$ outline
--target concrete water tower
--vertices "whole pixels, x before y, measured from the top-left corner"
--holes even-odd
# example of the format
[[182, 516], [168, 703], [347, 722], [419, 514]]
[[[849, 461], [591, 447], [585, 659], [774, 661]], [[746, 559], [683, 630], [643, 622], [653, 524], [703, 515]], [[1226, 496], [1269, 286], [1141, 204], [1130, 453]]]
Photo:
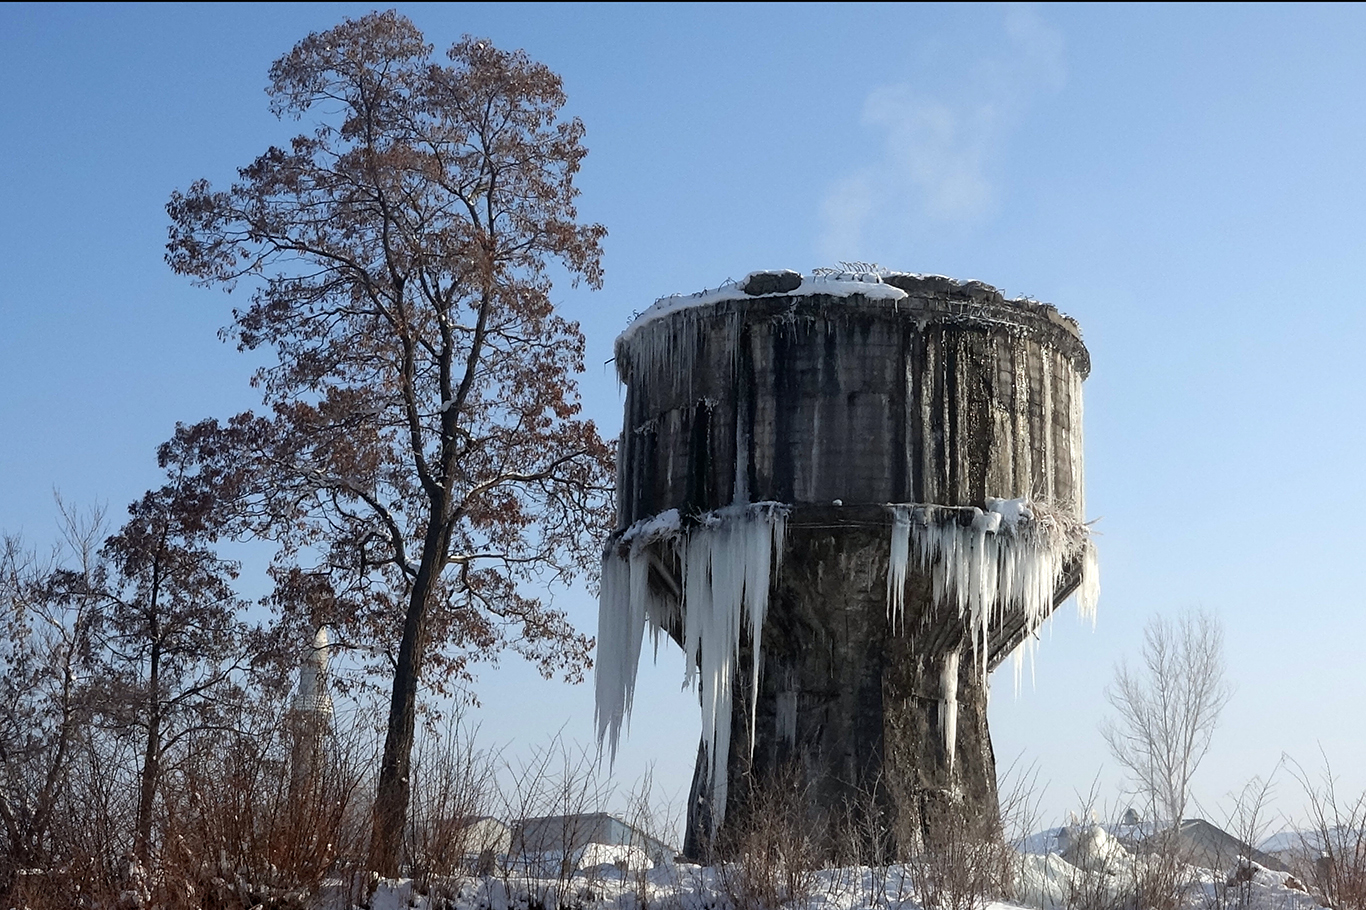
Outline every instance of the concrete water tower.
[[988, 284], [857, 267], [815, 273], [760, 272], [711, 292], [663, 299], [639, 316], [616, 342], [616, 365], [628, 392], [618, 454], [618, 521], [604, 554], [596, 681], [599, 733], [614, 749], [631, 700], [643, 634], [666, 635], [683, 647], [702, 702], [703, 731], [688, 813], [687, 853], [704, 858], [727, 820], [743, 816], [746, 793], [780, 771], [799, 775], [812, 813], [836, 814], [874, 792], [903, 855], [914, 849], [933, 806], [945, 802], [995, 816], [997, 781], [986, 716], [987, 674], [1025, 643], [1057, 605], [1075, 592], [1084, 613], [1093, 610], [1096, 592], [1094, 551], [1084, 519], [1081, 385], [1090, 363], [1076, 323], [1045, 303], [1004, 297]]

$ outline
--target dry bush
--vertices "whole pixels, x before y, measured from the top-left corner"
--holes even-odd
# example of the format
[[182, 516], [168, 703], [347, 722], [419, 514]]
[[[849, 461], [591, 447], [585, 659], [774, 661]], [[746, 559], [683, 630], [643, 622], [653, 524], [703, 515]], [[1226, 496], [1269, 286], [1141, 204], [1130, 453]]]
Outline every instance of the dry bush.
[[470, 874], [491, 874], [499, 856], [507, 853], [510, 846], [502, 823], [491, 818], [498, 804], [495, 756], [477, 747], [477, 729], [467, 728], [458, 714], [437, 727], [427, 728], [415, 748], [406, 855], [408, 871], [419, 893], [440, 897], [456, 893]]
[[905, 867], [920, 903], [927, 910], [980, 910], [990, 901], [1004, 898], [1013, 891], [1013, 850], [1005, 844], [999, 818], [975, 815], [950, 794], [926, 794], [922, 799], [921, 813], [923, 838], [918, 855]]
[[[1250, 779], [1237, 793], [1230, 793], [1230, 806], [1224, 813], [1223, 829], [1243, 843], [1254, 848], [1265, 840], [1269, 819], [1269, 803], [1273, 790], [1274, 771], [1270, 774], [1265, 780], [1259, 776]], [[1240, 854], [1235, 856], [1219, 856], [1215, 859], [1218, 871], [1228, 873], [1216, 879], [1207, 895], [1206, 904], [1209, 910], [1249, 910], [1253, 901], [1254, 875], [1253, 858]]]
[[[852, 890], [861, 904], [873, 906], [882, 901], [887, 894], [891, 865], [896, 861], [897, 845], [891, 810], [882, 791], [881, 778], [879, 774], [869, 780], [848, 800], [832, 826], [831, 854], [839, 871], [831, 886], [835, 892]], [[904, 898], [905, 876], [898, 876], [897, 903]], [[842, 881], [846, 871], [851, 881]]]
[[[650, 768], [639, 780], [628, 796], [625, 821], [636, 831], [663, 844], [677, 843], [675, 838], [682, 821], [677, 804], [667, 802], [661, 803], [654, 798], [653, 768]], [[622, 874], [634, 894], [638, 910], [648, 910], [657, 904], [650, 887], [650, 871], [641, 865], [623, 869]], [[675, 905], [681, 893], [682, 885], [673, 855], [650, 857], [655, 864], [667, 866]], [[648, 845], [643, 842], [640, 846], [649, 852]]]
[[374, 732], [372, 723], [351, 723], [343, 736], [328, 730], [306, 750], [299, 750], [300, 731], [290, 722], [249, 734], [233, 731], [201, 742], [168, 778], [166, 831], [152, 879], [155, 904], [162, 907], [302, 907], [328, 878], [356, 879], [364, 856], [369, 808], [362, 796], [371, 786], [363, 769], [373, 767]]
[[1139, 910], [1179, 910], [1186, 902], [1186, 897], [1195, 883], [1193, 870], [1175, 828], [1154, 833], [1145, 843], [1145, 851], [1134, 861], [1131, 887], [1132, 903]]
[[1007, 880], [1002, 883], [1002, 894], [1005, 899], [1016, 900], [1020, 898], [1019, 885], [1023, 874], [1024, 850], [1027, 839], [1041, 828], [1040, 806], [1047, 785], [1040, 785], [1038, 763], [1021, 764], [1023, 757], [1022, 752], [999, 777], [998, 802], [1002, 838], [1007, 851], [1005, 857], [1009, 870]]
[[775, 908], [804, 901], [813, 894], [827, 842], [825, 819], [810, 814], [805, 788], [798, 768], [789, 767], [764, 780], [752, 782], [744, 798], [732, 811], [733, 815], [721, 827], [715, 853], [725, 860], [717, 866], [719, 884], [733, 906], [739, 910]]
[[43, 862], [11, 870], [0, 892], [4, 907], [24, 907], [34, 910], [67, 908], [77, 903], [89, 907], [115, 907], [121, 894], [135, 885], [131, 859], [133, 819], [135, 814], [136, 755], [126, 738], [111, 736], [99, 729], [87, 728], [72, 744], [71, 757], [59, 780]]
[[[1081, 808], [1066, 830], [1071, 844], [1059, 852], [1076, 869], [1065, 884], [1063, 906], [1069, 910], [1178, 910], [1188, 903], [1188, 896], [1196, 883], [1194, 871], [1179, 835], [1179, 819], [1174, 825], [1149, 821], [1122, 838], [1106, 826], [1078, 820], [1116, 816], [1113, 807], [1096, 810], [1099, 797], [1099, 774], [1086, 796], [1081, 799]], [[1160, 814], [1159, 806], [1167, 805], [1158, 794], [1141, 782], [1137, 795], [1146, 801], [1147, 818], [1154, 819]]]
[[1321, 901], [1335, 910], [1366, 910], [1366, 792], [1351, 797], [1340, 794], [1326, 756], [1322, 770], [1316, 779], [1296, 765], [1293, 772], [1307, 797], [1309, 815], [1307, 830], [1302, 832], [1297, 872]]
[[150, 861], [144, 865], [132, 855], [138, 761], [129, 739], [95, 730], [85, 737], [71, 766], [54, 830], [61, 832], [61, 851], [48, 866], [16, 876], [4, 895], [4, 906], [41, 910], [82, 907], [92, 910], [275, 908], [302, 908], [326, 879], [359, 870], [368, 824], [368, 807], [357, 796], [369, 788], [360, 770], [373, 761], [373, 728], [351, 727], [345, 736], [328, 735], [309, 759], [308, 775], [299, 776], [293, 732], [285, 723], [251, 733], [222, 731], [197, 737], [167, 769], [156, 828], [160, 836]]
[[[1126, 852], [1122, 857], [1116, 855], [1107, 832], [1095, 823], [1100, 790], [1099, 771], [1085, 794], [1076, 791], [1079, 809], [1069, 815], [1069, 823], [1059, 830], [1056, 845], [1058, 854], [1072, 868], [1064, 871], [1066, 876], [1061, 889], [1061, 907], [1067, 910], [1116, 910], [1132, 907], [1132, 856]], [[1100, 814], [1111, 815], [1109, 811], [1101, 810]]]
[[[586, 816], [603, 810], [611, 793], [610, 784], [600, 773], [598, 758], [585, 749], [569, 749], [558, 734], [545, 746], [533, 750], [527, 758], [503, 764], [499, 794], [502, 815], [513, 824], [511, 849], [500, 861], [495, 872], [509, 895], [525, 887], [527, 904], [530, 909], [575, 907], [591, 899], [596, 890], [592, 872], [574, 881], [588, 833]], [[528, 826], [528, 821], [542, 819], [538, 825]]]
[[1175, 829], [1169, 828], [1154, 832], [1128, 844], [1119, 841], [1104, 825], [1077, 822], [1065, 829], [1067, 842], [1060, 854], [1073, 868], [1064, 884], [1062, 906], [1070, 910], [1176, 910], [1187, 905], [1189, 893], [1196, 883], [1195, 874]]

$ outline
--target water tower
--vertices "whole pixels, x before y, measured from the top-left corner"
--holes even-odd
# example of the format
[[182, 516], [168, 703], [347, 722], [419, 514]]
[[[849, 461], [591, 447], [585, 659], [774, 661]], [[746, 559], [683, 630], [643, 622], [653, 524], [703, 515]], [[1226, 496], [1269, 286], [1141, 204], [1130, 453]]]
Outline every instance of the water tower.
[[617, 373], [628, 391], [618, 453], [617, 524], [604, 553], [596, 677], [599, 733], [614, 750], [631, 701], [643, 638], [667, 636], [682, 647], [702, 704], [702, 736], [688, 812], [687, 853], [703, 858], [754, 785], [780, 772], [798, 774], [809, 810], [831, 817], [873, 793], [897, 832], [898, 852], [911, 852], [930, 806], [947, 802], [984, 816], [997, 814], [995, 767], [986, 718], [987, 674], [1031, 641], [1042, 620], [1074, 592], [1084, 613], [1094, 610], [1097, 572], [1084, 509], [1081, 385], [1090, 363], [1076, 323], [1046, 303], [1005, 297], [986, 284], [854, 266], [805, 276], [789, 271], [757, 272], [717, 290], [660, 300], [638, 317], [616, 342]]

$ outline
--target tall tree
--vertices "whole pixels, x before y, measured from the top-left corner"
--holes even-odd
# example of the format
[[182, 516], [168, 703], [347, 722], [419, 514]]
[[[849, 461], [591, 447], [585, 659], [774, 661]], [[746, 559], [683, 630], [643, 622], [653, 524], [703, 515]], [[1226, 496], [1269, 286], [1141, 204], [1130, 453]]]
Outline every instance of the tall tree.
[[[584, 154], [581, 122], [560, 116], [565, 97], [557, 75], [525, 56], [467, 36], [448, 51], [449, 64], [436, 63], [421, 33], [404, 16], [373, 13], [307, 37], [271, 67], [269, 92], [276, 115], [315, 119], [314, 130], [244, 166], [232, 188], [216, 192], [205, 180], [171, 196], [168, 262], [176, 271], [229, 289], [241, 279], [257, 279], [250, 306], [235, 311], [231, 334], [243, 349], [273, 349], [276, 361], [255, 376], [271, 412], [179, 429], [176, 444], [199, 447], [201, 466], [238, 490], [242, 522], [282, 543], [280, 578], [298, 582], [288, 565], [308, 553], [323, 554], [308, 574], [325, 576], [336, 601], [328, 623], [355, 644], [365, 639], [394, 654], [390, 711], [376, 798], [371, 863], [383, 875], [398, 872], [409, 797], [409, 769], [419, 684], [470, 678], [469, 661], [513, 647], [548, 675], [583, 676], [592, 643], [527, 588], [530, 581], [569, 578], [595, 567], [597, 530], [607, 523], [612, 452], [580, 410], [574, 374], [582, 370], [584, 342], [577, 325], [556, 315], [549, 296], [551, 266], [600, 287], [600, 225], [579, 223], [574, 178]], [[285, 596], [283, 604], [319, 600]]]

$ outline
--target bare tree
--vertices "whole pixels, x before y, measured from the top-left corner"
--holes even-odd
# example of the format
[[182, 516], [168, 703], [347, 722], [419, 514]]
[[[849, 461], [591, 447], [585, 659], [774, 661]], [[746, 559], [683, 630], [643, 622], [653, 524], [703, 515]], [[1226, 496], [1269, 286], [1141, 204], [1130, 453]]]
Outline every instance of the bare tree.
[[367, 15], [306, 38], [271, 66], [269, 92], [277, 115], [317, 118], [313, 131], [257, 157], [225, 192], [198, 181], [167, 204], [172, 223], [167, 258], [173, 269], [212, 286], [252, 281], [257, 289], [228, 332], [245, 349], [273, 351], [278, 359], [255, 376], [272, 413], [180, 428], [176, 443], [199, 448], [201, 470], [234, 490], [245, 529], [282, 543], [278, 578], [298, 580], [288, 562], [321, 553], [308, 573], [322, 578], [336, 606], [323, 620], [347, 642], [390, 656], [393, 690], [375, 805], [371, 866], [384, 875], [398, 872], [410, 790], [410, 765], [419, 680], [431, 688], [471, 679], [469, 663], [513, 647], [549, 674], [578, 679], [589, 666], [590, 641], [524, 586], [596, 569], [598, 535], [610, 516], [611, 449], [580, 413], [574, 374], [582, 370], [584, 340], [577, 325], [557, 316], [550, 299], [550, 266], [599, 286], [601, 225], [578, 223], [574, 178], [584, 153], [581, 122], [559, 116], [565, 100], [559, 76], [525, 56], [468, 36], [449, 50], [449, 66], [435, 62], [422, 34], [406, 18], [387, 11]]
[[103, 526], [99, 509], [82, 516], [60, 504], [62, 516], [62, 544], [49, 558], [40, 557], [12, 535], [0, 539], [0, 608], [3, 612], [3, 642], [0, 646], [0, 817], [5, 837], [0, 871], [7, 878], [16, 868], [44, 866], [62, 849], [52, 841], [55, 817], [90, 718], [88, 703], [92, 647], [90, 631], [103, 587], [103, 568], [97, 553]]
[[1303, 788], [1307, 803], [1308, 827], [1299, 833], [1298, 871], [1324, 904], [1339, 910], [1366, 910], [1366, 793], [1342, 792], [1325, 754], [1322, 769], [1316, 778], [1296, 763], [1292, 763], [1292, 773]]
[[1172, 621], [1155, 614], [1145, 626], [1140, 668], [1131, 668], [1125, 661], [1116, 667], [1114, 680], [1105, 693], [1118, 716], [1102, 723], [1102, 733], [1114, 757], [1127, 769], [1139, 791], [1174, 828], [1179, 826], [1189, 799], [1189, 783], [1209, 747], [1218, 719], [1233, 691], [1224, 678], [1223, 631], [1217, 619], [1204, 612], [1189, 611]]

